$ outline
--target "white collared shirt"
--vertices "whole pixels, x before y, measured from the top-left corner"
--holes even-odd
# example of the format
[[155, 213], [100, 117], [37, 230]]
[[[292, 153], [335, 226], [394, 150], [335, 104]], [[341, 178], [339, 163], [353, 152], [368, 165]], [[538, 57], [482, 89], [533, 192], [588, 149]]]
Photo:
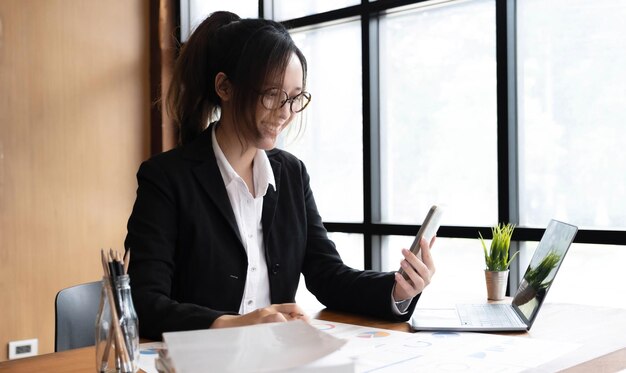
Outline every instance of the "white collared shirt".
[[239, 310], [240, 315], [271, 305], [268, 271], [265, 255], [262, 226], [261, 221], [263, 206], [263, 199], [270, 185], [276, 190], [274, 175], [268, 158], [265, 151], [258, 149], [253, 162], [253, 179], [256, 196], [251, 194], [245, 182], [235, 171], [229, 163], [217, 142], [215, 132], [216, 126], [213, 126], [212, 139], [213, 148], [219, 170], [223, 179], [236, 220], [242, 242], [247, 254], [248, 264], [246, 280], [243, 297]]

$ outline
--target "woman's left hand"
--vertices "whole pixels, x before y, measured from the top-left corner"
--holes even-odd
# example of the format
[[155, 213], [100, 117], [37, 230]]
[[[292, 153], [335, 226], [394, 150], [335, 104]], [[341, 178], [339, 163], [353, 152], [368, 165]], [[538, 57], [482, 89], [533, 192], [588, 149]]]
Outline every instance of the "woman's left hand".
[[401, 250], [404, 257], [401, 263], [401, 267], [408, 276], [408, 281], [398, 272], [395, 273], [395, 285], [393, 295], [394, 301], [400, 301], [412, 298], [423, 291], [425, 287], [429, 285], [435, 272], [435, 268], [431, 254], [431, 249], [435, 241], [434, 236], [429, 244], [423, 237], [420, 243], [421, 254], [422, 260], [405, 248]]

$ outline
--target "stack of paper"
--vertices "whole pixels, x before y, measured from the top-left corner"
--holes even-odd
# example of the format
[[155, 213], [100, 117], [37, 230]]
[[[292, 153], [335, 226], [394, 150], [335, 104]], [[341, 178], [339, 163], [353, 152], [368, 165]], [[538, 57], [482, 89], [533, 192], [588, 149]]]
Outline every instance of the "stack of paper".
[[203, 372], [208, 370], [219, 372], [305, 372], [310, 373], [317, 372], [350, 373], [354, 372], [354, 363], [349, 359], [332, 353], [340, 349], [347, 341], [335, 337], [323, 332], [303, 321], [291, 321], [293, 322], [262, 324], [232, 328], [199, 330], [193, 331], [164, 333], [163, 336], [170, 360], [177, 373]]

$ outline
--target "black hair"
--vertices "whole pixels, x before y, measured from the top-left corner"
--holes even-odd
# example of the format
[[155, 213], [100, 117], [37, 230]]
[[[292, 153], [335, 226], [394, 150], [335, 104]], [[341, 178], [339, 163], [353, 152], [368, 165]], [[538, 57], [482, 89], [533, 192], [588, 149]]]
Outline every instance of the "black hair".
[[210, 121], [218, 118], [221, 105], [221, 101], [215, 90], [215, 77], [220, 71], [226, 75], [233, 86], [234, 122], [237, 134], [256, 134], [256, 106], [262, 85], [269, 81], [282, 82], [285, 70], [293, 54], [297, 56], [303, 68], [303, 90], [305, 86], [307, 66], [305, 57], [295, 44], [284, 25], [274, 21], [261, 19], [242, 19], [232, 12], [219, 11], [212, 14], [197, 27], [183, 47], [174, 67], [173, 77], [167, 94], [167, 109], [179, 129], [179, 144], [185, 144], [196, 138], [206, 127]]

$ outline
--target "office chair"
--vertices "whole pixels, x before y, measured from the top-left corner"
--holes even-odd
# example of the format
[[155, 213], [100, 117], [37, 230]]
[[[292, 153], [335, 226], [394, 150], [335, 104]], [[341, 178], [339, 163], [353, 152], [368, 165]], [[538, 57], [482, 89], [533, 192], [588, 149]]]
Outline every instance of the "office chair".
[[62, 290], [57, 293], [55, 301], [55, 352], [95, 345], [95, 326], [100, 300], [101, 288], [102, 286], [100, 281], [95, 281], [70, 287]]

